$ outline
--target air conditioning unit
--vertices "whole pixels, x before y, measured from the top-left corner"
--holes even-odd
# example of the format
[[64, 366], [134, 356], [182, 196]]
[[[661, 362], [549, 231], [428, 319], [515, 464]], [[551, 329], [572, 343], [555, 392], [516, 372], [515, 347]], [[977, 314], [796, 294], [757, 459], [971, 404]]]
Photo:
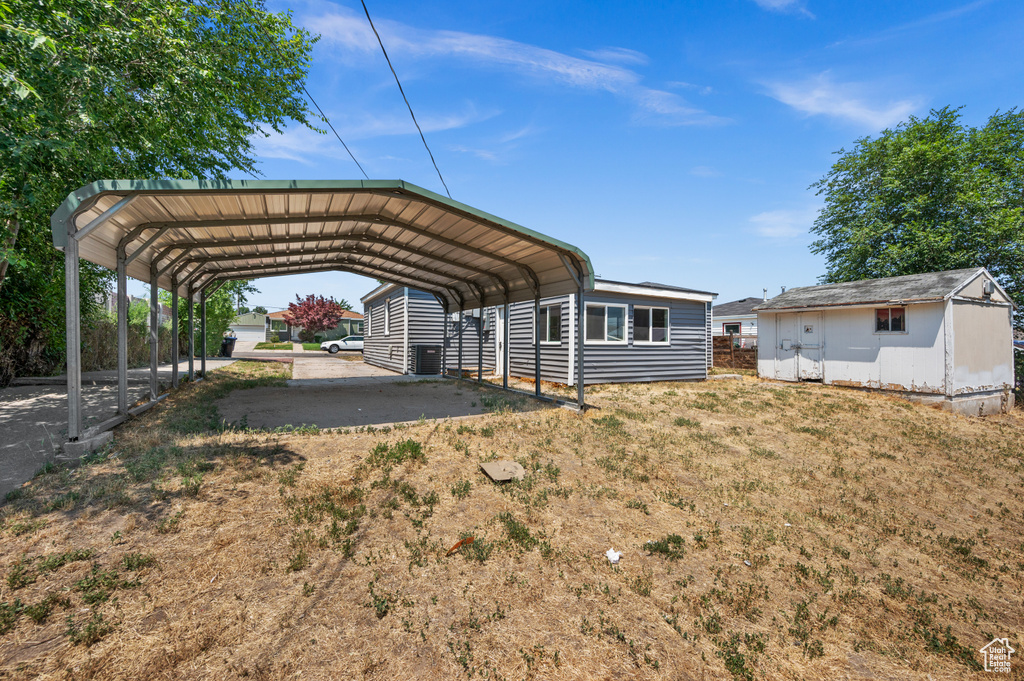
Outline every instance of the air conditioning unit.
[[436, 375], [441, 373], [442, 347], [439, 345], [415, 345], [413, 373], [420, 374]]

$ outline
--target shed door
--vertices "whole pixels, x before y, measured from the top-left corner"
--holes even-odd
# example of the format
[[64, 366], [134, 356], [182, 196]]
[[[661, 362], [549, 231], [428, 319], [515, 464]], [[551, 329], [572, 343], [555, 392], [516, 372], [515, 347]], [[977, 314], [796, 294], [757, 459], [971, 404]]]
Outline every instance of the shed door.
[[799, 380], [821, 380], [822, 376], [822, 330], [821, 325], [822, 317], [821, 313], [800, 313], [798, 359]]
[[798, 381], [798, 348], [800, 340], [799, 331], [799, 315], [794, 313], [776, 315], [777, 331], [776, 337], [777, 341], [776, 352], [776, 378], [781, 380]]
[[504, 326], [506, 323], [504, 305], [495, 307], [496, 317], [496, 322], [494, 330], [495, 356], [495, 373], [499, 375], [504, 375]]

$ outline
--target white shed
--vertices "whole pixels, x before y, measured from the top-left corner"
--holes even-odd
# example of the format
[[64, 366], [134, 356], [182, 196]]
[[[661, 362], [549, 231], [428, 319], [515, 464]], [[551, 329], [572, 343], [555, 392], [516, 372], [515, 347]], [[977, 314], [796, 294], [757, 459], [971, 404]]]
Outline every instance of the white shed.
[[787, 381], [819, 381], [829, 384], [897, 391], [920, 401], [938, 404], [946, 409], [968, 414], [989, 414], [1012, 409], [1014, 376], [1012, 338], [1013, 302], [986, 269], [975, 268], [791, 289], [755, 308], [758, 315], [758, 376]]

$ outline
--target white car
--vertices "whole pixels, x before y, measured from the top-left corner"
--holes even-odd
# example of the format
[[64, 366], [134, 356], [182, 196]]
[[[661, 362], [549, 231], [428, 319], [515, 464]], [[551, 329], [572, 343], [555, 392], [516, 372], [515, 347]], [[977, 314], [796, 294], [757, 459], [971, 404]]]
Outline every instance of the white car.
[[357, 350], [361, 352], [363, 349], [363, 336], [355, 336], [353, 335], [340, 339], [325, 341], [320, 346], [322, 350], [327, 350], [330, 354], [335, 354], [342, 350]]

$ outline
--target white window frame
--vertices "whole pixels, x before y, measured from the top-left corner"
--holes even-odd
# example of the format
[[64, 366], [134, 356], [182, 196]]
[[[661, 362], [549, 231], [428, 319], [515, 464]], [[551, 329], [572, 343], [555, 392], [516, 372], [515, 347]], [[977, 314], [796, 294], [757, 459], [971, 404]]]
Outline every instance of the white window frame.
[[385, 299], [383, 308], [384, 310], [384, 336], [390, 336], [390, 308], [391, 298]]
[[733, 335], [742, 335], [742, 322], [731, 322], [725, 323], [724, 321], [722, 325], [723, 331], [722, 331], [723, 335], [730, 335], [727, 327], [732, 326], [736, 326], [740, 328]]
[[[594, 303], [585, 302], [584, 317], [583, 321], [584, 329], [585, 345], [628, 345], [629, 339], [629, 327], [628, 306], [624, 304]], [[588, 310], [599, 307], [604, 309], [604, 340], [590, 340], [587, 326], [590, 316]], [[623, 310], [623, 340], [608, 340], [608, 308], [617, 308]]]
[[[634, 345], [641, 345], [664, 346], [671, 344], [671, 323], [670, 308], [661, 306], [634, 305]], [[665, 330], [665, 341], [652, 341], [654, 340], [640, 341], [636, 340], [635, 325], [636, 310], [649, 310], [648, 337], [651, 337], [653, 329], [653, 310], [663, 310], [665, 314], [666, 325]]]
[[[888, 306], [884, 307], [873, 308], [872, 322], [873, 332], [874, 335], [904, 335], [909, 333], [907, 329], [908, 323], [907, 306]], [[903, 309], [903, 330], [877, 330], [877, 323], [878, 311], [883, 309], [889, 311], [889, 325], [891, 328], [891, 310], [896, 309]]]
[[365, 332], [364, 337], [370, 337], [372, 329], [372, 304], [366, 308], [365, 321]]
[[[561, 339], [562, 331], [561, 319], [562, 317], [562, 304], [556, 304], [540, 305], [541, 316], [545, 319], [544, 330], [545, 333], [539, 339], [541, 345], [559, 346], [563, 343]], [[549, 310], [553, 308], [557, 309], [559, 316], [559, 336], [557, 340], [550, 340], [549, 332], [550, 328], [549, 324], [550, 314]], [[536, 310], [534, 310], [534, 326], [535, 336], [540, 334], [540, 326], [536, 317]]]

